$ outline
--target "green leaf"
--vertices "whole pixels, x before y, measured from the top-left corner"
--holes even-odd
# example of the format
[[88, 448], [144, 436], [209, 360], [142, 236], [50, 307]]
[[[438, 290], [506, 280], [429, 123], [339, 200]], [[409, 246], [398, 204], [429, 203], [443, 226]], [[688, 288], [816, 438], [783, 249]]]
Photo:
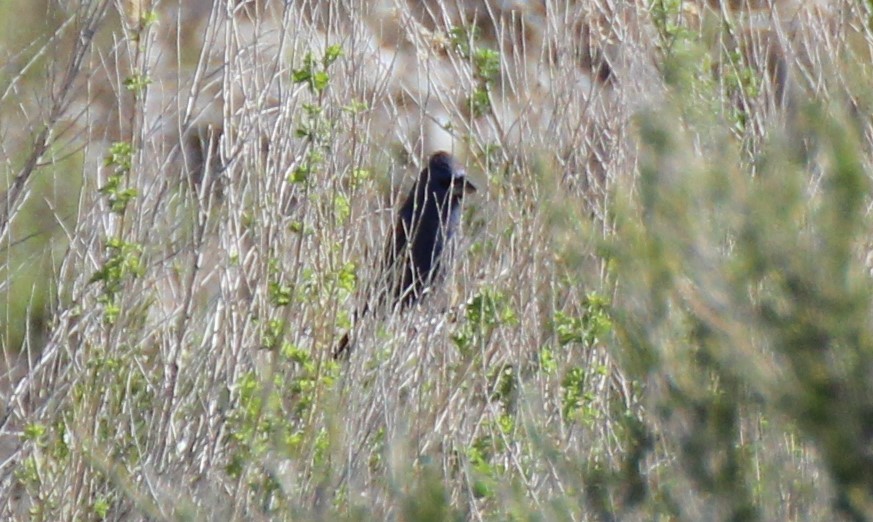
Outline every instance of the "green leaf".
[[304, 83], [309, 81], [312, 76], [312, 72], [307, 69], [298, 69], [293, 71], [292, 76], [292, 81], [296, 84]]
[[351, 211], [350, 203], [348, 198], [342, 194], [337, 194], [333, 201], [334, 213], [338, 221], [343, 222], [349, 218]]
[[320, 71], [313, 74], [311, 83], [313, 88], [316, 92], [321, 92], [328, 86], [330, 78], [328, 74], [324, 71]]
[[335, 44], [330, 46], [326, 49], [325, 54], [323, 60], [323, 65], [325, 69], [326, 69], [336, 61], [340, 57], [344, 54], [342, 48], [339, 44]]
[[480, 48], [476, 50], [473, 60], [477, 76], [488, 84], [496, 79], [500, 70], [500, 54], [496, 51], [485, 48]]

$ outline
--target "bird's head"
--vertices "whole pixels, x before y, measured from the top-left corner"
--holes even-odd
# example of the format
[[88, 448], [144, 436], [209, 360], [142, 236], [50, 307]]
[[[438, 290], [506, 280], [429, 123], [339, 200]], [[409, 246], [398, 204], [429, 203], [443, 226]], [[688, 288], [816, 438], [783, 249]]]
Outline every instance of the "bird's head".
[[429, 161], [428, 166], [422, 173], [422, 178], [420, 182], [425, 182], [429, 192], [433, 194], [438, 202], [451, 202], [454, 206], [467, 194], [476, 192], [476, 186], [467, 179], [465, 169], [449, 154], [443, 150], [432, 155]]

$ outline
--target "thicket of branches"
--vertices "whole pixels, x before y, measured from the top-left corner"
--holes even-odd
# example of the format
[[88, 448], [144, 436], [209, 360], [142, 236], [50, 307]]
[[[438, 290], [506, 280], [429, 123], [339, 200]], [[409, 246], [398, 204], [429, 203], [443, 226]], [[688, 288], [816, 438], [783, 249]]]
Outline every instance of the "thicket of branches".
[[[0, 427], [0, 516], [4, 519], [375, 519], [432, 520], [869, 519], [873, 514], [873, 328], [870, 273], [873, 8], [869, 2], [611, 2], [125, 1], [44, 2], [4, 3], [0, 87], [0, 148], [5, 182], [0, 218], [3, 370]], [[442, 147], [460, 157], [482, 190], [467, 202], [458, 258], [447, 282], [417, 308], [361, 327], [349, 362], [333, 361], [330, 351], [365, 298], [397, 203], [428, 154]]]

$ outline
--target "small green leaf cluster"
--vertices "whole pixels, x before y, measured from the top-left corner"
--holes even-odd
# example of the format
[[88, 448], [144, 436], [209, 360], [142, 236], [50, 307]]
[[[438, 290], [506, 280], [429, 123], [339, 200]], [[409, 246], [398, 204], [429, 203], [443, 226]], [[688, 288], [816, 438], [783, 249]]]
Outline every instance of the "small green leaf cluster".
[[330, 80], [328, 70], [333, 63], [343, 55], [342, 46], [335, 44], [328, 47], [320, 60], [316, 59], [311, 52], [306, 53], [303, 60], [303, 66], [292, 71], [292, 79], [295, 84], [305, 83], [313, 93], [320, 94], [328, 87]]
[[592, 347], [612, 330], [612, 322], [608, 313], [608, 302], [604, 297], [594, 291], [587, 295], [583, 304], [585, 311], [581, 317], [572, 316], [561, 311], [556, 312], [554, 318], [554, 328], [557, 335], [559, 345], [563, 347], [572, 343], [581, 344], [585, 347]]
[[470, 446], [467, 451], [467, 460], [472, 469], [473, 474], [472, 487], [473, 495], [478, 498], [488, 498], [493, 497], [500, 483], [500, 479], [506, 470], [502, 465], [493, 463], [494, 454], [499, 450], [494, 446], [499, 443], [500, 438], [494, 439], [490, 435], [477, 438]]
[[499, 78], [501, 71], [501, 57], [499, 52], [483, 46], [476, 46], [477, 32], [475, 27], [470, 28], [464, 27], [455, 27], [450, 30], [450, 40], [453, 47], [459, 55], [470, 62], [475, 83], [473, 91], [465, 104], [475, 119], [489, 114], [493, 111], [491, 93], [492, 84]]
[[117, 299], [129, 280], [142, 276], [145, 270], [141, 257], [142, 249], [139, 245], [116, 238], [108, 238], [106, 245], [106, 253], [107, 257], [100, 269], [95, 272], [90, 279], [89, 283], [98, 282], [102, 284], [103, 292], [97, 300], [104, 306], [105, 319], [112, 324], [121, 312]]
[[123, 80], [123, 84], [127, 90], [135, 93], [139, 95], [143, 93], [148, 85], [152, 84], [152, 79], [147, 75], [140, 73], [134, 73]]
[[332, 363], [321, 366], [306, 351], [287, 342], [276, 353], [278, 365], [283, 370], [265, 378], [255, 371], [249, 371], [242, 375], [234, 387], [239, 402], [228, 420], [229, 431], [230, 455], [226, 469], [231, 476], [244, 479], [248, 485], [259, 493], [265, 513], [285, 509], [282, 490], [273, 470], [277, 460], [293, 461], [304, 457], [314, 459], [311, 464], [317, 467], [326, 465], [330, 441], [327, 430], [315, 423], [311, 413], [318, 396], [333, 388], [338, 368]]
[[283, 281], [281, 268], [277, 259], [271, 259], [269, 263], [268, 270], [269, 279], [268, 286], [268, 295], [270, 304], [274, 307], [283, 307], [291, 304], [293, 295], [293, 288]]
[[675, 50], [677, 45], [682, 45], [686, 40], [694, 39], [697, 35], [692, 31], [682, 22], [684, 3], [682, 0], [651, 0], [650, 7], [651, 18], [660, 38], [659, 42], [661, 50], [668, 54], [672, 54]]
[[126, 181], [131, 171], [134, 151], [132, 145], [128, 142], [117, 142], [112, 144], [104, 162], [105, 166], [109, 167], [111, 171], [106, 183], [98, 191], [106, 197], [111, 211], [117, 214], [123, 214], [131, 200], [137, 196], [137, 190], [133, 188], [125, 188]]
[[324, 157], [322, 153], [314, 148], [310, 148], [307, 153], [304, 161], [295, 166], [288, 177], [288, 181], [293, 184], [297, 184], [307, 186], [310, 184], [312, 175], [323, 162]]
[[303, 66], [292, 71], [292, 81], [296, 84], [305, 84], [316, 100], [316, 103], [303, 103], [303, 118], [295, 132], [297, 137], [304, 139], [310, 144], [302, 161], [294, 166], [288, 178], [289, 183], [307, 186], [312, 182], [312, 176], [323, 162], [330, 148], [330, 131], [332, 123], [331, 119], [325, 116], [325, 102], [324, 95], [330, 83], [329, 69], [343, 54], [342, 47], [337, 44], [328, 47], [319, 61], [308, 51], [303, 60]]
[[516, 438], [516, 421], [514, 416], [504, 412], [482, 425], [483, 434], [475, 438], [466, 448], [466, 462], [470, 469], [470, 487], [475, 498], [483, 499], [493, 499], [506, 486], [505, 482], [510, 473], [502, 457], [509, 451], [509, 446]]
[[471, 355], [476, 348], [486, 341], [496, 327], [503, 325], [513, 325], [517, 323], [517, 317], [506, 296], [499, 291], [486, 289], [480, 292], [467, 302], [465, 311], [466, 319], [462, 325], [451, 337], [454, 344], [464, 355]]
[[[596, 292], [589, 292], [583, 302], [584, 313], [579, 317], [558, 310], [553, 317], [553, 327], [560, 348], [566, 349], [570, 347], [582, 354], [587, 354], [606, 338], [612, 331], [613, 323], [609, 313], [609, 304], [605, 297]], [[608, 375], [609, 369], [603, 363], [589, 364], [582, 366], [571, 365], [564, 369], [560, 385], [562, 418], [567, 422], [580, 422], [589, 426], [604, 415], [596, 404], [597, 398], [589, 381], [595, 376], [602, 377]], [[540, 367], [548, 373], [553, 373], [556, 368], [553, 350], [547, 347], [540, 351]]]
[[[146, 270], [141, 260], [142, 250], [141, 245], [123, 240], [121, 229], [118, 235], [106, 239], [105, 250], [105, 259], [102, 265], [90, 278], [89, 283], [101, 282], [103, 291], [97, 301], [104, 306], [105, 319], [112, 324], [121, 312], [118, 298], [128, 282], [143, 275]], [[134, 150], [129, 142], [116, 142], [111, 147], [103, 163], [112, 170], [106, 182], [98, 191], [106, 198], [111, 212], [123, 217], [130, 203], [138, 195], [135, 188], [125, 188], [132, 169]]]

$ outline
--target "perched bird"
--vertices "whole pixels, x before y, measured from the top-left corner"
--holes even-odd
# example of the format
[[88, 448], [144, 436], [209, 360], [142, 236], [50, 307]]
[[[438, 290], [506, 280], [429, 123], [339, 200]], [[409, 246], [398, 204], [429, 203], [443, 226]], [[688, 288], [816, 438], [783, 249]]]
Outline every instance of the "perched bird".
[[[476, 188], [466, 177], [466, 172], [449, 153], [442, 151], [432, 154], [427, 167], [423, 169], [399, 211], [393, 235], [389, 239], [384, 258], [381, 264], [377, 284], [373, 290], [376, 294], [355, 315], [355, 322], [367, 315], [371, 303], [379, 309], [409, 306], [417, 301], [439, 278], [446, 249], [460, 223], [461, 203], [465, 195], [475, 192]], [[339, 358], [350, 349], [351, 331], [344, 335], [333, 351], [334, 358]]]

